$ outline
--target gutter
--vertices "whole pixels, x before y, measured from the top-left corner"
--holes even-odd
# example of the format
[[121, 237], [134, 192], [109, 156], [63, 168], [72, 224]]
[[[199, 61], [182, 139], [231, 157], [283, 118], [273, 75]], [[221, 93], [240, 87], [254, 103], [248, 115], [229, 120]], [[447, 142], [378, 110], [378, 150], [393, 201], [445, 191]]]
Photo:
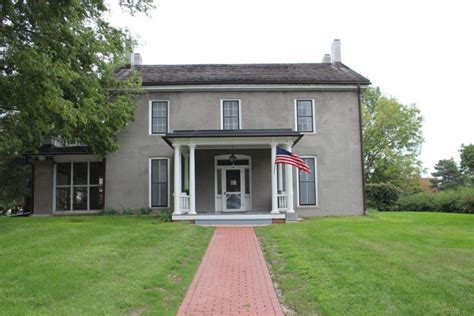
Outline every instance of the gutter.
[[358, 100], [359, 122], [359, 128], [360, 144], [360, 148], [361, 170], [361, 177], [363, 193], [363, 211], [365, 216], [367, 213], [366, 193], [365, 180], [364, 156], [363, 136], [362, 127], [362, 112], [361, 105], [362, 107], [361, 100], [361, 88], [359, 84], [358, 87]]

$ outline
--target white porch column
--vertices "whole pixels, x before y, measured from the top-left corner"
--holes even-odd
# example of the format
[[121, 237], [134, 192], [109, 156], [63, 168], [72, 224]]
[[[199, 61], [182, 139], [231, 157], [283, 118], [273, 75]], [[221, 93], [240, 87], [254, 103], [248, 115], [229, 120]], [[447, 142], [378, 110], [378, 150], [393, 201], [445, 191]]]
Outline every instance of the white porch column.
[[183, 154], [184, 160], [184, 177], [182, 177], [184, 181], [183, 186], [183, 190], [185, 191], [189, 191], [189, 153], [185, 153]]
[[[292, 172], [293, 168], [290, 164], [285, 164], [285, 182], [286, 188], [285, 188], [287, 195], [287, 213], [294, 213], [293, 189], [293, 177]], [[290, 143], [286, 145], [286, 150], [290, 152], [292, 151], [292, 147]]]
[[179, 145], [173, 145], [174, 149], [174, 210], [173, 214], [177, 215], [182, 214], [180, 206], [181, 184], [181, 146]]
[[190, 209], [189, 214], [196, 214], [195, 184], [195, 151], [196, 145], [191, 144], [190, 146], [189, 144], [189, 189], [190, 205]]
[[276, 158], [276, 150], [277, 144], [273, 143], [271, 143], [271, 180], [272, 200], [272, 208], [271, 213], [276, 214], [280, 213], [279, 212], [278, 208], [277, 187], [277, 168], [276, 168], [274, 163]]

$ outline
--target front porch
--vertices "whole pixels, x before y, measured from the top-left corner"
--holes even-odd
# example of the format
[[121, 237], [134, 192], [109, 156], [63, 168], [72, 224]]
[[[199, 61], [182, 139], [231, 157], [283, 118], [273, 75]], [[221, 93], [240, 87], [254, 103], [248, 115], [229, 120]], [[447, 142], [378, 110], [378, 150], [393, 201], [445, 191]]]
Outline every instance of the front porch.
[[229, 224], [243, 224], [260, 225], [285, 222], [288, 218], [293, 219], [297, 218], [294, 210], [293, 187], [293, 174], [292, 167], [288, 165], [274, 165], [277, 146], [283, 147], [290, 151], [294, 144], [303, 136], [299, 133], [291, 130], [248, 130], [188, 131], [177, 131], [166, 134], [163, 138], [174, 149], [173, 168], [173, 221], [190, 221], [202, 225]]

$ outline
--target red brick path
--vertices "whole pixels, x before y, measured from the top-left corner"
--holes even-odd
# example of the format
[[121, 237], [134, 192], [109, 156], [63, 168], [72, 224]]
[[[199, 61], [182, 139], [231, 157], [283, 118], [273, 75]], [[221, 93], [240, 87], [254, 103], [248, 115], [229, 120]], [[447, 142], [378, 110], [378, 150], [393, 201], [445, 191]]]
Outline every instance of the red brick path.
[[272, 281], [255, 233], [253, 227], [218, 227], [211, 241], [204, 257], [183, 302], [180, 307], [178, 315], [284, 315], [278, 301]]

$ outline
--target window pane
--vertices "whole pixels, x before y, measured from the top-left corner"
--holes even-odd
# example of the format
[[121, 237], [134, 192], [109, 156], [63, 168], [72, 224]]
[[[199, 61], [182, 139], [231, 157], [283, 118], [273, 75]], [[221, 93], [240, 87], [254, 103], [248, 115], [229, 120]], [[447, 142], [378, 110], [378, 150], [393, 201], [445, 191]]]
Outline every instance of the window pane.
[[217, 194], [222, 194], [222, 169], [217, 169]]
[[95, 187], [90, 187], [90, 210], [99, 210], [104, 208], [104, 191], [102, 186], [97, 186]]
[[73, 190], [74, 191], [73, 196], [73, 210], [87, 210], [87, 187], [74, 187]]
[[56, 191], [56, 210], [59, 211], [65, 211], [65, 210], [69, 211], [71, 209], [70, 206], [70, 187], [66, 188], [57, 188]]
[[168, 103], [165, 101], [160, 101], [156, 102], [152, 102], [152, 133], [166, 133], [168, 128], [167, 126], [168, 122]]
[[315, 158], [302, 158], [307, 164], [311, 168], [312, 172], [308, 174], [308, 173], [301, 171], [299, 173], [299, 201], [300, 205], [316, 205], [316, 194], [315, 171], [316, 173], [315, 164]]
[[298, 131], [312, 131], [313, 129], [313, 122], [312, 117], [298, 117]]
[[87, 185], [88, 177], [88, 164], [89, 163], [86, 162], [82, 163], [74, 163], [73, 166], [73, 181], [74, 185], [83, 185], [83, 184]]
[[57, 166], [56, 185], [70, 185], [71, 183], [70, 176], [71, 178], [71, 163], [58, 163]]
[[249, 170], [250, 169], [245, 169], [245, 194], [249, 194], [250, 188]]
[[297, 106], [298, 116], [312, 116], [312, 101], [300, 101], [302, 100], [298, 101]]
[[90, 184], [102, 184], [104, 183], [105, 171], [105, 163], [103, 162], [91, 162], [90, 165]]
[[239, 129], [239, 115], [240, 117], [239, 108], [239, 102], [237, 101], [223, 101], [223, 129]]
[[168, 206], [168, 160], [164, 159], [153, 159], [151, 162], [151, 194], [152, 206], [158, 207], [159, 206]]

